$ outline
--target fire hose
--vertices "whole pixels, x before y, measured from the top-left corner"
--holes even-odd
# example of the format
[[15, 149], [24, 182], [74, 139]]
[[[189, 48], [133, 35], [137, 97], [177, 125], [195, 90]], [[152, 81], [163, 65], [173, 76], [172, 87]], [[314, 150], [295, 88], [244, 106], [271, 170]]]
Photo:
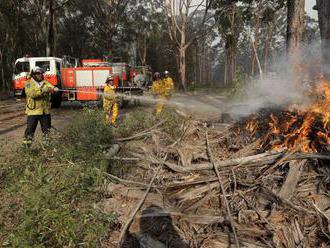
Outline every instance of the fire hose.
[[[129, 95], [122, 93], [118, 92], [114, 92], [117, 97], [122, 97], [123, 99], [130, 100], [139, 100], [146, 103], [156, 103], [160, 100], [159, 99], [148, 96]], [[75, 93], [92, 94], [96, 94], [99, 96], [111, 96], [114, 94], [109, 94], [99, 91], [96, 92], [94, 91], [74, 90], [72, 89], [58, 89], [58, 92], [68, 92]], [[167, 99], [166, 103], [168, 105], [177, 106], [183, 106], [183, 104], [181, 103], [175, 102], [172, 100], [168, 101]]]

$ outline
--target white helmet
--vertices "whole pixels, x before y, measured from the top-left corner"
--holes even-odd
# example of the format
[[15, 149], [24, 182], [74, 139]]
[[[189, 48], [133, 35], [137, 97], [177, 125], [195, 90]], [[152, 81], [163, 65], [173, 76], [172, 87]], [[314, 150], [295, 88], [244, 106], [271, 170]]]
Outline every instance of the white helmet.
[[106, 81], [106, 82], [110, 81], [114, 81], [114, 76], [112, 75], [108, 75]]
[[166, 70], [164, 73], [166, 75], [170, 74], [168, 73], [170, 72]]
[[39, 73], [44, 74], [45, 72], [43, 69], [37, 66], [35, 66], [35, 67], [31, 69], [31, 75]]

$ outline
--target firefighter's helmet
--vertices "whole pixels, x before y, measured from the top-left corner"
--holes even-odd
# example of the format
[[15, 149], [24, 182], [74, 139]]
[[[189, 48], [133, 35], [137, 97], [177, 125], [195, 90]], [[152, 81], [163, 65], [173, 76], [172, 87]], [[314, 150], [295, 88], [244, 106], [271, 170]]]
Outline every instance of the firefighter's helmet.
[[106, 80], [106, 82], [114, 81], [114, 79], [113, 75], [109, 75]]
[[164, 75], [169, 75], [169, 71], [166, 70], [164, 73]]
[[155, 72], [154, 74], [154, 78], [157, 79], [161, 77], [159, 72]]
[[31, 72], [31, 76], [37, 74], [44, 74], [45, 72], [43, 69], [37, 66], [33, 68], [32, 68]]

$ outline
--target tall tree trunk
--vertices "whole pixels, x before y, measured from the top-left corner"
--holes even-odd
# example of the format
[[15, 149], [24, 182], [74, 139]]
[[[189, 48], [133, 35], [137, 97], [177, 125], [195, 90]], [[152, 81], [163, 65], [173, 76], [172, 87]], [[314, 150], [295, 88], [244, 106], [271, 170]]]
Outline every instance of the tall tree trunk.
[[143, 66], [146, 65], [147, 55], [147, 36], [144, 36], [143, 49], [143, 57], [142, 64]]
[[228, 66], [227, 63], [227, 59], [225, 59], [224, 68], [224, 81], [223, 82], [224, 86], [227, 86], [227, 70]]
[[0, 50], [0, 61], [1, 73], [0, 71], [1, 76], [0, 87], [0, 92], [5, 90], [5, 74], [3, 66], [4, 65], [3, 62], [3, 53], [1, 48]]
[[[258, 51], [259, 42], [259, 38], [260, 22], [260, 18], [258, 14], [255, 17], [255, 22], [256, 20], [255, 27], [255, 31], [254, 46], [256, 51]], [[254, 52], [253, 43], [252, 45], [252, 52], [253, 56], [252, 59], [252, 63], [251, 74], [254, 75], [255, 75], [256, 69], [256, 65], [257, 55], [255, 51]]]
[[287, 17], [288, 15], [287, 26], [287, 50], [288, 52], [292, 52], [299, 47], [299, 43], [301, 43], [304, 27], [304, 22], [305, 4], [305, 0], [288, 0], [287, 6], [288, 8]]
[[317, 3], [318, 15], [322, 44], [322, 52], [324, 63], [327, 67], [330, 63], [330, 1], [328, 0], [317, 0]]
[[211, 71], [209, 67], [210, 67], [209, 58], [209, 50], [207, 46], [206, 45], [205, 52], [205, 74], [206, 72], [205, 78], [206, 78], [205, 82], [208, 86], [210, 82], [209, 77], [210, 79], [209, 75], [210, 70]]
[[236, 71], [236, 51], [235, 42], [231, 39], [233, 38], [228, 38], [226, 42], [226, 60], [225, 85], [229, 85], [233, 82]]
[[194, 77], [195, 75], [194, 80], [195, 84], [199, 83], [198, 82], [199, 65], [198, 49], [198, 44], [196, 41], [195, 49], [194, 64], [194, 69], [195, 67], [194, 73]]
[[181, 82], [183, 89], [186, 93], [187, 89], [186, 80], [186, 32], [187, 18], [189, 18], [185, 15], [184, 14], [182, 18], [181, 31], [181, 38], [179, 50], [179, 69]]
[[267, 72], [268, 63], [269, 57], [269, 51], [270, 35], [270, 24], [271, 23], [267, 22], [265, 24], [265, 34], [264, 51], [264, 68], [263, 70], [266, 74]]
[[48, 32], [47, 39], [46, 52], [46, 57], [55, 56], [55, 24], [56, 26], [55, 15], [54, 4], [53, 0], [49, 0], [49, 15]]
[[205, 46], [203, 46], [202, 51], [202, 57], [201, 55], [202, 63], [202, 71], [201, 69], [202, 75], [202, 84], [205, 85], [206, 79], [206, 59], [205, 50]]
[[202, 53], [202, 49], [200, 49], [199, 52], [199, 84], [202, 84], [203, 80], [203, 60]]
[[186, 52], [184, 48], [184, 47], [179, 49], [179, 66], [180, 78], [182, 86], [184, 91], [187, 91], [186, 80]]

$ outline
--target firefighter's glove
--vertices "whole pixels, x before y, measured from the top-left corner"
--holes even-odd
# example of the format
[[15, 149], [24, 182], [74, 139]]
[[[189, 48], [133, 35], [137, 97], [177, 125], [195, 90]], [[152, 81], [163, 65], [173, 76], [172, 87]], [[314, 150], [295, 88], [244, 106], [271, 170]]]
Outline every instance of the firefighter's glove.
[[43, 94], [49, 94], [53, 89], [50, 87], [44, 87], [41, 89], [42, 93]]

